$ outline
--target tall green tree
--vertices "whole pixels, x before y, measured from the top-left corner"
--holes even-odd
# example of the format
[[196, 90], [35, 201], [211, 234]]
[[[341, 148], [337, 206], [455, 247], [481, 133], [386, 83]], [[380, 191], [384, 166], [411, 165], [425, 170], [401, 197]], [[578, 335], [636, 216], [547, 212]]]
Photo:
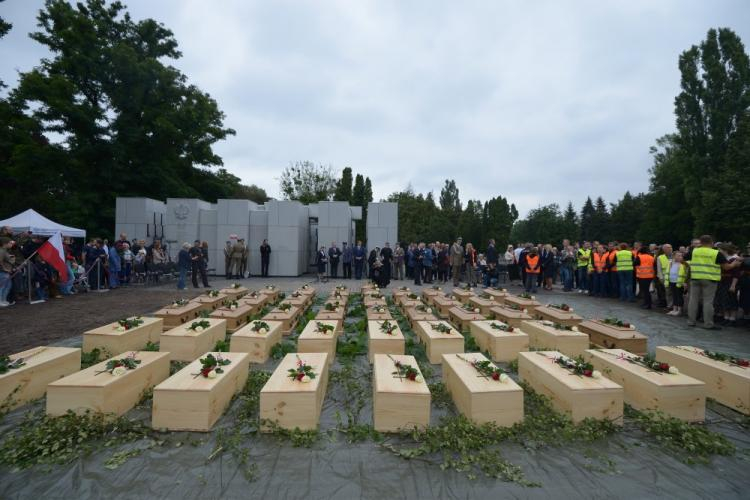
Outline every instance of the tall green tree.
[[[355, 178], [352, 197], [352, 205], [362, 207], [363, 217], [366, 209], [366, 204], [365, 183], [364, 178], [361, 174], [357, 174]], [[364, 219], [356, 222], [355, 227], [355, 234], [357, 240], [365, 241], [366, 237], [366, 226], [364, 223]]]
[[644, 195], [633, 196], [627, 190], [622, 199], [611, 205], [611, 211], [609, 232], [607, 241], [610, 239], [622, 242], [631, 242], [640, 238], [639, 231], [644, 219], [645, 210]]
[[595, 232], [595, 207], [590, 197], [588, 197], [581, 210], [580, 221], [580, 239], [590, 241], [596, 238]]
[[[580, 234], [580, 222], [577, 214], [571, 201], [569, 201], [562, 217], [562, 229], [563, 239], [569, 239], [571, 242], [578, 241]], [[562, 239], [558, 244], [562, 245]]]
[[352, 199], [353, 180], [352, 169], [349, 167], [345, 167], [342, 171], [341, 178], [337, 181], [336, 190], [334, 196], [334, 201], [346, 201], [351, 203]]
[[689, 242], [694, 233], [695, 221], [692, 210], [686, 199], [684, 170], [688, 167], [684, 153], [678, 143], [676, 135], [667, 135], [657, 139], [656, 146], [651, 147], [650, 151], [653, 157], [653, 165], [651, 169], [650, 186], [649, 191], [644, 200], [644, 217], [641, 225], [633, 239], [639, 239], [656, 242]]
[[203, 196], [205, 189], [216, 188], [216, 177], [208, 168], [222, 165], [222, 160], [212, 149], [213, 145], [235, 132], [223, 125], [224, 115], [210, 96], [187, 82], [187, 77], [169, 63], [181, 56], [172, 32], [152, 19], [134, 21], [119, 1], [89, 0], [75, 4], [61, 0], [47, 0], [37, 17], [39, 30], [29, 35], [51, 53], [32, 71], [20, 74], [18, 87], [9, 94], [13, 113], [27, 135], [11, 145], [3, 154], [0, 176], [13, 179], [16, 190], [0, 202], [0, 212], [4, 214], [27, 206], [46, 207], [48, 216], [89, 229], [91, 234], [112, 234], [114, 227], [115, 196], [144, 196], [161, 199], [171, 196]]
[[501, 196], [496, 196], [484, 203], [483, 210], [483, 226], [484, 228], [482, 245], [486, 245], [489, 239], [495, 239], [498, 249], [503, 248], [510, 243], [510, 236], [513, 225], [518, 217], [518, 213], [514, 204], [509, 204], [507, 199]]
[[607, 241], [609, 237], [610, 227], [610, 215], [608, 211], [607, 206], [603, 198], [600, 196], [595, 200], [594, 213], [591, 223], [592, 240], [603, 241]]
[[[721, 183], [726, 168], [726, 155], [742, 119], [750, 108], [750, 60], [740, 39], [733, 31], [727, 28], [709, 29], [705, 40], [684, 52], [679, 59], [679, 67], [681, 74], [681, 91], [675, 100], [676, 121], [678, 133], [675, 138], [681, 152], [685, 197], [695, 220], [694, 233], [711, 232], [716, 221], [712, 219], [714, 204], [720, 198], [723, 191], [732, 191]], [[750, 193], [745, 193], [746, 200]]]
[[511, 232], [511, 240], [516, 243], [522, 243], [530, 242], [534, 244], [541, 243], [543, 244], [557, 242], [566, 237], [563, 233], [564, 229], [562, 216], [558, 205], [555, 203], [530, 210], [526, 218], [515, 223]]
[[439, 200], [442, 215], [444, 218], [444, 223], [448, 226], [447, 240], [452, 241], [459, 235], [457, 229], [459, 218], [462, 212], [462, 206], [459, 194], [459, 190], [454, 180], [446, 178], [444, 186], [441, 190]]
[[331, 166], [317, 165], [309, 161], [299, 161], [290, 165], [283, 170], [280, 179], [280, 190], [285, 199], [299, 201], [305, 204], [315, 203], [321, 201], [331, 201], [336, 187], [336, 183]]
[[464, 243], [472, 243], [476, 250], [484, 247], [483, 220], [483, 209], [481, 201], [469, 200], [466, 205], [466, 207], [460, 214], [458, 224], [458, 232], [463, 238]]

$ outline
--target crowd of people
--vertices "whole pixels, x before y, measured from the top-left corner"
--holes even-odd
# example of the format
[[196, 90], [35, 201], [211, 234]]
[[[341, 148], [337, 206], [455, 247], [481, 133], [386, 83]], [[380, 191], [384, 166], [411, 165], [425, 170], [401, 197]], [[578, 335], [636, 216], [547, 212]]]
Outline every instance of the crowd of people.
[[[508, 246], [504, 252], [497, 249], [493, 239], [482, 253], [459, 237], [451, 244], [443, 242], [395, 243], [392, 249], [389, 242], [369, 250], [359, 240], [353, 245], [331, 243], [318, 249], [316, 260], [318, 280], [339, 279], [339, 267], [343, 279], [370, 279], [384, 288], [393, 280], [413, 280], [416, 285], [448, 282], [486, 287], [517, 283], [530, 293], [551, 289], [559, 284], [563, 292], [575, 292], [595, 297], [635, 302], [638, 297], [644, 309], [660, 308], [671, 315], [688, 317], [688, 325], [695, 326], [700, 318], [707, 329], [750, 324], [750, 244], [743, 252], [730, 242], [716, 243], [707, 235], [675, 249], [669, 244], [653, 244], [587, 241], [573, 243], [564, 239], [561, 245], [527, 243]], [[177, 276], [177, 287], [184, 290], [190, 273], [193, 287], [209, 287], [209, 254], [207, 241], [184, 242], [174, 263], [162, 240], [129, 240], [124, 232], [112, 245], [108, 240], [94, 238], [80, 248], [69, 237], [62, 240], [69, 277], [63, 279], [36, 251], [46, 239], [30, 232], [13, 233], [10, 227], [0, 228], [0, 307], [6, 307], [27, 296], [40, 300], [72, 294], [84, 290], [113, 289], [146, 279], [157, 281], [166, 274]], [[224, 249], [226, 279], [241, 279], [248, 276], [249, 249], [243, 240], [231, 235]], [[261, 276], [268, 276], [271, 247], [265, 239], [260, 247]]]
[[496, 248], [494, 239], [481, 254], [470, 242], [465, 244], [460, 236], [451, 244], [442, 242], [396, 243], [392, 249], [387, 241], [383, 248], [376, 247], [368, 252], [358, 240], [356, 247], [348, 249], [344, 243], [341, 250], [334, 242], [328, 249], [321, 247], [317, 258], [319, 278], [324, 281], [327, 264], [330, 277], [336, 278], [339, 257], [344, 262], [344, 279], [351, 278], [351, 262], [355, 263], [355, 279], [361, 279], [363, 266], [367, 265], [367, 276], [384, 288], [393, 280], [413, 280], [415, 285], [452, 282], [454, 286], [461, 284], [486, 287], [517, 283], [530, 293], [553, 289], [553, 285], [559, 285], [563, 292], [586, 294], [593, 297], [633, 302], [639, 299], [644, 309], [661, 309], [668, 315], [688, 317], [688, 325], [695, 326], [700, 319], [706, 329], [720, 329], [716, 323], [730, 327], [750, 325], [750, 244], [743, 252], [733, 243], [716, 243], [706, 234], [675, 250], [671, 244], [653, 244], [588, 241], [572, 243], [565, 239], [559, 247], [548, 243], [510, 245], [502, 252]]

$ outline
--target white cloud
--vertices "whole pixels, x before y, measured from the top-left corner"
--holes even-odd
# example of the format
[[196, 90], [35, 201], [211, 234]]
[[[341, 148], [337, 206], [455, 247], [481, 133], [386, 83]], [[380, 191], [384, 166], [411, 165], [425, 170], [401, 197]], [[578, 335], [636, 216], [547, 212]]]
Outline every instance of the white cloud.
[[[729, 26], [747, 42], [750, 38], [750, 4], [743, 0], [723, 1], [517, 2], [279, 1], [270, 2], [175, 0], [156, 2], [133, 0], [127, 5], [135, 18], [152, 17], [174, 30], [184, 57], [176, 63], [191, 80], [218, 100], [237, 136], [215, 146], [230, 171], [276, 195], [278, 172], [293, 160], [310, 160], [342, 168], [347, 165], [372, 178], [376, 199], [412, 184], [415, 190], [439, 192], [445, 178], [455, 178], [464, 200], [504, 195], [523, 213], [537, 205], [572, 200], [578, 208], [589, 194], [614, 201], [628, 189], [634, 192], [648, 189], [649, 145], [673, 128], [673, 98], [679, 90], [678, 55], [703, 38], [710, 27]], [[0, 43], [0, 57], [13, 63], [0, 71], [0, 77], [13, 83], [12, 68], [30, 69], [42, 54], [27, 37], [14, 33]], [[10, 1], [8, 18], [26, 33], [33, 28], [33, 14], [42, 2]]]

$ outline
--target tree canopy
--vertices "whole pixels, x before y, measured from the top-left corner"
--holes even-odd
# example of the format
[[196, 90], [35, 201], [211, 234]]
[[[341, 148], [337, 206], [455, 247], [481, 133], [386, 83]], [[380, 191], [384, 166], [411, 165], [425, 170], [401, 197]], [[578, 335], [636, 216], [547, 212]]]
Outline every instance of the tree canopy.
[[150, 18], [138, 21], [131, 18], [121, 3], [89, 0], [75, 4], [60, 0], [47, 0], [37, 17], [39, 30], [30, 34], [31, 38], [47, 48], [51, 55], [30, 71], [20, 74], [18, 86], [0, 101], [0, 175], [7, 183], [0, 201], [0, 216], [8, 216], [23, 207], [33, 206], [47, 215], [88, 229], [91, 234], [110, 235], [114, 228], [115, 197], [134, 196], [162, 199], [169, 197], [199, 197], [209, 201], [239, 196], [246, 190], [258, 200], [268, 197], [256, 186], [242, 186], [239, 179], [225, 170], [211, 171], [224, 163], [213, 150], [214, 144], [236, 133], [224, 125], [224, 115], [213, 98], [188, 82], [187, 77], [169, 63], [181, 57], [174, 35], [168, 28]]

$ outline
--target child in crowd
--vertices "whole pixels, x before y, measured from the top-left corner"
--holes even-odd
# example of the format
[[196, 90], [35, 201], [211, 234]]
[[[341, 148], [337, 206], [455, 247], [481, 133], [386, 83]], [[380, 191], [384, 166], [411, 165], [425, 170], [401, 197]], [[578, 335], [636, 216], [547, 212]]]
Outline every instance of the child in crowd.
[[129, 243], [123, 243], [122, 246], [123, 250], [122, 259], [122, 264], [121, 262], [123, 277], [122, 282], [126, 284], [130, 282], [130, 276], [132, 268], [134, 258], [134, 254], [130, 249]]
[[682, 315], [684, 304], [684, 293], [686, 286], [686, 268], [683, 262], [684, 258], [682, 252], [675, 252], [669, 270], [669, 286], [673, 299], [673, 308], [667, 315], [678, 316]]

